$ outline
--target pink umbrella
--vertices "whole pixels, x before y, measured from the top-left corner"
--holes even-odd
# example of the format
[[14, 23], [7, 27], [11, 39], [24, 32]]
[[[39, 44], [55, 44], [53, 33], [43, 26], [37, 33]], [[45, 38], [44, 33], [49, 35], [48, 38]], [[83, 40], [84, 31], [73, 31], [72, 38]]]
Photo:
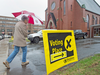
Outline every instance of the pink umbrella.
[[42, 25], [43, 24], [42, 20], [33, 13], [26, 11], [23, 11], [19, 12], [12, 13], [17, 19], [21, 20], [21, 17], [24, 15], [28, 17], [29, 18], [29, 22], [28, 23], [36, 25]]

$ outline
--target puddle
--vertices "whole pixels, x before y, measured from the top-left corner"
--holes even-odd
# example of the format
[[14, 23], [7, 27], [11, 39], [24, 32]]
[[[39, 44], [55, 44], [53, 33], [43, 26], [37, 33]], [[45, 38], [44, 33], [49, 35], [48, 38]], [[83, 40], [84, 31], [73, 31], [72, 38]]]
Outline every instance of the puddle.
[[37, 66], [37, 68], [36, 69], [40, 71], [46, 71], [46, 66], [44, 65], [40, 65], [42, 66]]
[[82, 44], [83, 45], [87, 45], [96, 44], [100, 44], [100, 42], [94, 42], [90, 43]]
[[90, 42], [95, 41], [93, 40], [85, 40], [77, 42], [78, 43]]
[[90, 48], [88, 45], [87, 47], [83, 47], [86, 48]]

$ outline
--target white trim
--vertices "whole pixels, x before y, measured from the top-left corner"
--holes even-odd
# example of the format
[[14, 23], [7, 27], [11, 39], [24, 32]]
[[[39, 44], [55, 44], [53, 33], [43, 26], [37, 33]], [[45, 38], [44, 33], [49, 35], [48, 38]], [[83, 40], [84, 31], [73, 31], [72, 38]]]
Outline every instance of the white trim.
[[[91, 37], [92, 27], [93, 27], [97, 28], [95, 27], [100, 27], [100, 24], [95, 24], [97, 25], [90, 25], [90, 39]], [[93, 34], [94, 32], [94, 28], [93, 29]], [[93, 36], [94, 38], [94, 35]]]
[[98, 28], [98, 32], [97, 31], [96, 29], [96, 33], [98, 33], [98, 35], [99, 35], [99, 31], [100, 31], [99, 29], [100, 27], [94, 27], [93, 30], [93, 37], [100, 37], [100, 36], [99, 36], [94, 36], [94, 28]]
[[96, 28], [100, 28], [100, 27], [93, 27]]
[[52, 26], [54, 29], [54, 24], [52, 20], [50, 20], [48, 24], [48, 28], [50, 28], [50, 22], [52, 22]]
[[93, 36], [96, 37], [100, 37], [100, 36]]

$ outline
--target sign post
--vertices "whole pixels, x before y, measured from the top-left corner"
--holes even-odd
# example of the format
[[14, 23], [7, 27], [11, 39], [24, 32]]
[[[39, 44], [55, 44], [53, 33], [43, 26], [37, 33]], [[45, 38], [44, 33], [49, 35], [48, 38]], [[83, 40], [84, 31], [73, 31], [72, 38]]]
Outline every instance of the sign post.
[[43, 37], [44, 47], [45, 55], [46, 65], [47, 75], [56, 70], [62, 67], [71, 63], [79, 61], [78, 60], [76, 46], [74, 34], [73, 30], [44, 30], [42, 31], [43, 33]]

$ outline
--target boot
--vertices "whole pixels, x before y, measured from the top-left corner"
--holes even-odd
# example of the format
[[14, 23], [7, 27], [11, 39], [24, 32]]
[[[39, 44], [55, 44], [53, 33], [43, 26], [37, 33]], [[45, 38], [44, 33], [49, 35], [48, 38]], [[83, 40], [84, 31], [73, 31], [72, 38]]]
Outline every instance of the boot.
[[29, 64], [29, 61], [25, 61], [27, 62], [22, 62], [21, 66], [22, 65], [23, 66]]
[[10, 62], [6, 61], [2, 63], [8, 68], [9, 70], [10, 68], [9, 63]]

